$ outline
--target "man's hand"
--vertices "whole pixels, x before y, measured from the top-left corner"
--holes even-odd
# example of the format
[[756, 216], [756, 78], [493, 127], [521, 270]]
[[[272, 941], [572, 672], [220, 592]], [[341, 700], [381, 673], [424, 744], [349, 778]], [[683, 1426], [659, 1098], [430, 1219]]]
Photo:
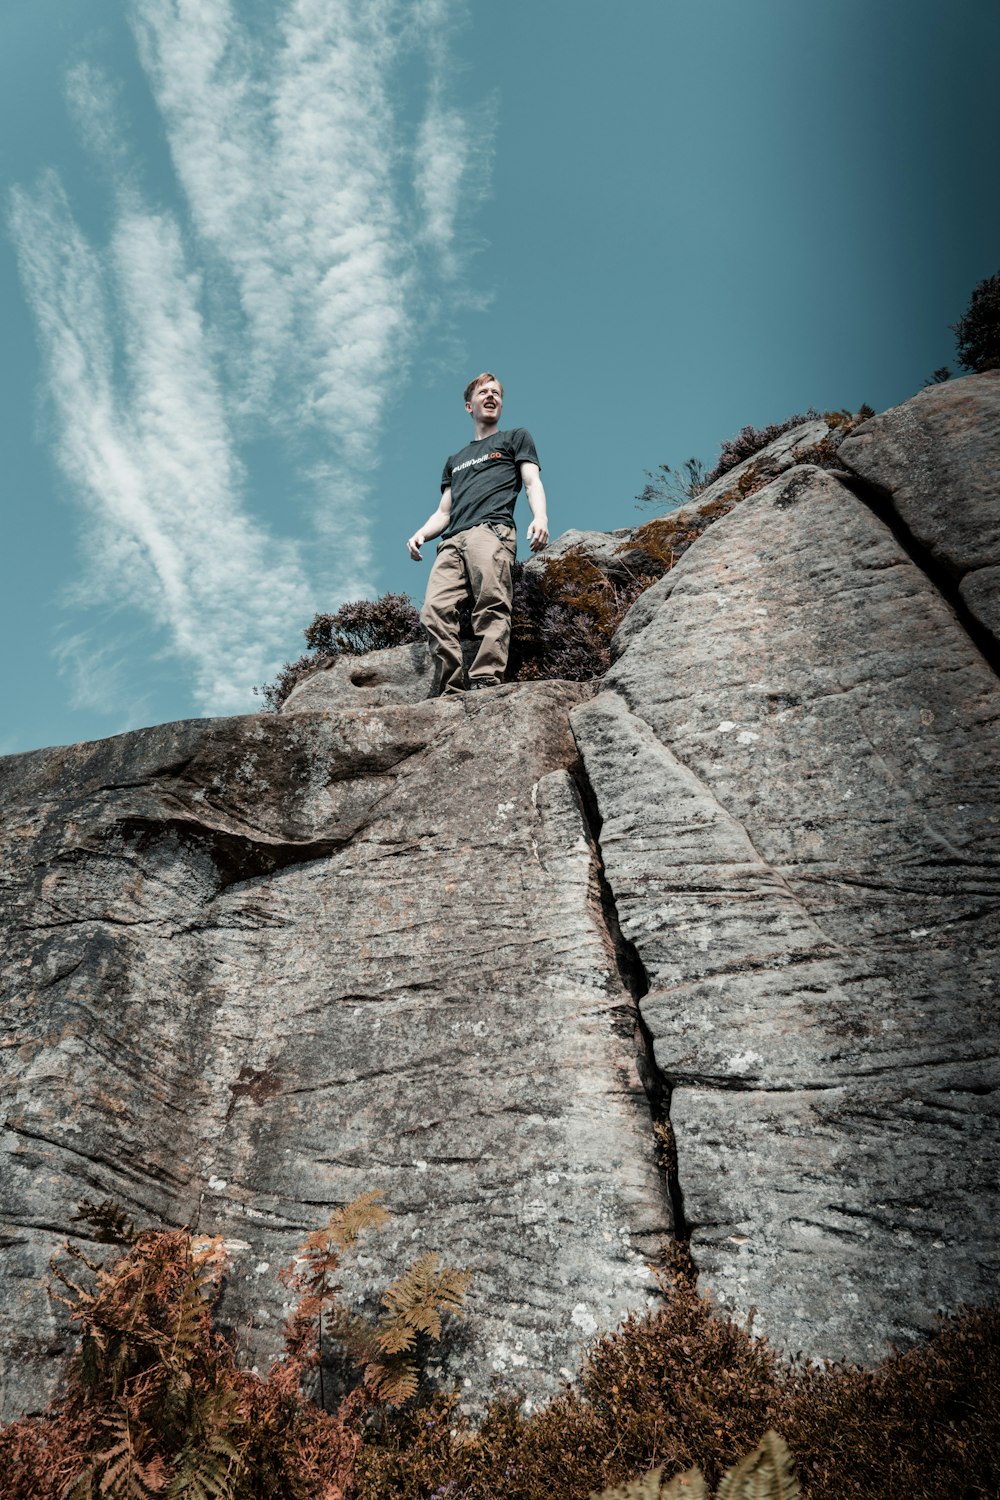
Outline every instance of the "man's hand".
[[410, 558], [418, 562], [422, 561], [421, 549], [425, 542], [439, 536], [447, 528], [451, 513], [452, 497], [450, 485], [442, 493], [438, 507], [419, 530], [409, 538], [406, 544]]
[[537, 552], [545, 548], [549, 540], [547, 517], [544, 513], [534, 516], [527, 530], [527, 536], [532, 552]]

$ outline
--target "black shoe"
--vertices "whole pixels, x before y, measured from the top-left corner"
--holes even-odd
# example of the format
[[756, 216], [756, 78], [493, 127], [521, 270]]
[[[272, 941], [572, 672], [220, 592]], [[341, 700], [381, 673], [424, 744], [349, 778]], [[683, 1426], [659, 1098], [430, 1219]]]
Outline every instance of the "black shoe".
[[470, 679], [469, 686], [469, 691], [475, 691], [498, 687], [502, 684], [500, 679]]

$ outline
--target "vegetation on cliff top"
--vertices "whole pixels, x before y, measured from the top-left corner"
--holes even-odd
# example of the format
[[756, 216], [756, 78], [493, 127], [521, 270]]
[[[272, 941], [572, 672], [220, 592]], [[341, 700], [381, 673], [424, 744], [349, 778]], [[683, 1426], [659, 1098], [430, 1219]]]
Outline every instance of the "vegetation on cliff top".
[[[649, 523], [656, 529], [638, 528], [631, 558], [609, 576], [581, 552], [554, 560], [539, 578], [537, 569], [516, 568], [509, 681], [548, 678], [586, 679], [602, 676], [609, 663], [611, 637], [637, 595], [665, 573], [709, 523], [772, 478], [774, 471], [763, 461], [722, 497], [722, 505], [673, 536], [662, 522]], [[328, 614], [318, 614], [304, 632], [309, 650], [293, 662], [284, 663], [274, 682], [255, 689], [267, 710], [278, 711], [296, 684], [341, 655], [355, 655], [423, 639], [417, 609], [408, 595], [389, 593], [377, 599], [351, 602]], [[646, 473], [646, 485], [636, 498], [639, 504], [670, 510], [696, 501], [706, 488], [764, 450], [779, 437], [808, 420], [822, 418], [830, 429], [829, 435], [797, 455], [798, 461], [836, 468], [838, 445], [855, 426], [874, 415], [873, 408], [863, 404], [856, 413], [844, 410], [820, 413], [812, 408], [758, 428], [748, 424], [724, 443], [712, 468], [693, 456], [677, 469], [665, 463]], [[974, 373], [1000, 368], [1000, 270], [974, 287], [966, 310], [954, 327], [959, 366]], [[951, 371], [943, 365], [927, 384], [948, 380]], [[465, 621], [465, 634], [471, 638], [471, 625]]]
[[973, 290], [968, 307], [954, 328], [959, 362], [964, 369], [975, 372], [982, 372], [1000, 368], [1000, 270], [980, 282]]
[[[1000, 368], [1000, 270], [979, 282], [972, 291], [969, 303], [960, 319], [951, 327], [956, 337], [956, 351], [959, 365], [963, 370], [974, 373], [983, 373]], [[951, 374], [950, 368], [946, 365], [935, 370], [925, 385], [939, 384], [949, 379]]]

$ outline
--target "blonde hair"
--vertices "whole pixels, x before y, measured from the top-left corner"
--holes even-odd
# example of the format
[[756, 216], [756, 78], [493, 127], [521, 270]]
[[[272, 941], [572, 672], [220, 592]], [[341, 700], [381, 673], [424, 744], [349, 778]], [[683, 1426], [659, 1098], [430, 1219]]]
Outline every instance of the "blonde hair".
[[501, 398], [503, 398], [504, 390], [502, 383], [494, 373], [486, 371], [480, 374], [470, 381], [465, 390], [463, 400], [467, 405], [475, 389], [485, 381], [494, 380], [500, 387]]

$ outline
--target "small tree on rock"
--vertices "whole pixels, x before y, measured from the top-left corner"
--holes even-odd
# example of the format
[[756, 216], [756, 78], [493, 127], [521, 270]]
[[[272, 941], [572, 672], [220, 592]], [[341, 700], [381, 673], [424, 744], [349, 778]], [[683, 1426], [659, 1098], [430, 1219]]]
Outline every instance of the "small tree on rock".
[[1000, 271], [978, 283], [973, 290], [968, 307], [959, 322], [954, 325], [959, 361], [963, 368], [977, 373], [1000, 368]]

